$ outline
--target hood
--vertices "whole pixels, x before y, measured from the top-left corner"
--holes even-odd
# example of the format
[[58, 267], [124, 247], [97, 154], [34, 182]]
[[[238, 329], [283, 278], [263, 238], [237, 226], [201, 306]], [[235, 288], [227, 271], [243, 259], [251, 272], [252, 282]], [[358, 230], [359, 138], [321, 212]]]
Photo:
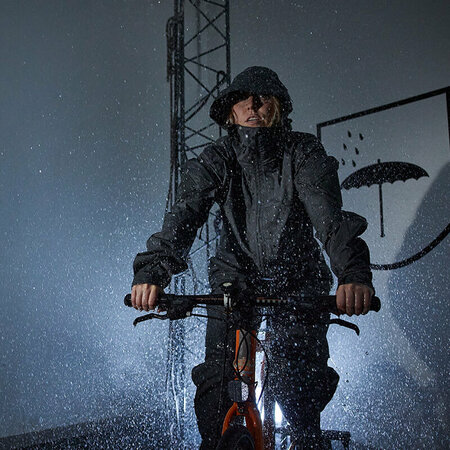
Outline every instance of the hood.
[[268, 68], [259, 66], [253, 66], [246, 69], [235, 77], [230, 86], [223, 90], [211, 105], [210, 112], [210, 117], [222, 127], [227, 127], [226, 121], [232, 107], [236, 102], [241, 100], [242, 93], [253, 93], [259, 95], [272, 95], [278, 98], [281, 104], [281, 109], [282, 123], [286, 122], [288, 116], [292, 111], [292, 103], [287, 89], [279, 79], [277, 73]]

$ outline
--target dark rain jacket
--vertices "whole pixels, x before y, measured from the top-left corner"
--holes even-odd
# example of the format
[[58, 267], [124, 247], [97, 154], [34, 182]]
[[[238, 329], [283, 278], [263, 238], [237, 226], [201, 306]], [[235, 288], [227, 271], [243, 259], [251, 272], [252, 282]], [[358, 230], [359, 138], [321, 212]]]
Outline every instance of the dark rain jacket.
[[287, 115], [292, 109], [287, 91], [274, 72], [262, 67], [252, 67], [241, 73], [213, 104], [210, 116], [224, 127], [231, 106], [235, 103], [239, 92], [275, 95], [281, 102], [283, 116], [281, 126], [265, 128], [228, 126], [228, 136], [221, 138], [204, 150], [198, 158], [187, 161], [175, 206], [165, 216], [162, 231], [151, 236], [147, 242], [147, 252], [137, 254], [134, 264], [134, 284], [148, 283], [166, 287], [170, 282], [171, 276], [187, 269], [186, 259], [199, 227], [207, 220], [209, 211], [215, 202], [219, 205], [222, 219], [222, 227], [216, 255], [210, 260], [209, 274], [211, 287], [215, 291], [225, 281], [238, 281], [243, 286], [258, 290], [270, 280], [270, 286], [281, 293], [320, 292], [328, 291], [332, 283], [332, 277], [313, 232], [329, 255], [331, 267], [340, 284], [358, 282], [372, 287], [368, 248], [360, 236], [368, 226], [365, 219], [353, 213], [342, 211], [342, 203], [337, 173], [338, 161], [327, 154], [315, 135], [290, 131]]

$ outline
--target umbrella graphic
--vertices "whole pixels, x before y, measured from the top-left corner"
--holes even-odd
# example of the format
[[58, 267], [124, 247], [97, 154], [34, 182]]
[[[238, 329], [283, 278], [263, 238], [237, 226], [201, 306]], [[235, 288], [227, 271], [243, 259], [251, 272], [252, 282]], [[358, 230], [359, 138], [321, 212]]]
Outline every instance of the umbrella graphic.
[[414, 164], [403, 162], [382, 162], [378, 158], [378, 163], [364, 167], [351, 174], [342, 182], [341, 187], [348, 190], [352, 188], [359, 188], [363, 186], [370, 186], [378, 184], [379, 188], [380, 216], [381, 237], [385, 236], [384, 232], [383, 211], [382, 185], [387, 182], [392, 183], [396, 181], [405, 181], [413, 178], [418, 179], [425, 176], [429, 176], [425, 170], [419, 166]]

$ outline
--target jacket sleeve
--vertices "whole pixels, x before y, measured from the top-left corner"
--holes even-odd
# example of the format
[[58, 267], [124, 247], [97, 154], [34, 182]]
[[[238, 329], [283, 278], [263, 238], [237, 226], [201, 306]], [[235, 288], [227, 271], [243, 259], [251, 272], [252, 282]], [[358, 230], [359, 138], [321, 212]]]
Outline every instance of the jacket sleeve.
[[196, 236], [197, 229], [206, 222], [210, 210], [219, 192], [226, 169], [224, 160], [213, 147], [208, 147], [198, 158], [189, 160], [183, 172], [176, 200], [171, 212], [165, 214], [162, 230], [150, 236], [147, 242], [147, 251], [137, 254], [133, 264], [134, 276], [132, 285], [146, 283], [159, 285], [164, 289], [170, 282], [171, 276], [187, 269], [187, 256]]
[[369, 250], [365, 242], [359, 236], [367, 229], [367, 220], [357, 214], [342, 210], [342, 199], [337, 171], [338, 163], [334, 157], [328, 156], [319, 140], [313, 134], [305, 134], [300, 145], [297, 145], [295, 156], [295, 169], [294, 180], [299, 196], [305, 207], [313, 226], [316, 231], [316, 236], [324, 247], [330, 259], [331, 269], [337, 277], [339, 285], [354, 282], [365, 284], [373, 289]]

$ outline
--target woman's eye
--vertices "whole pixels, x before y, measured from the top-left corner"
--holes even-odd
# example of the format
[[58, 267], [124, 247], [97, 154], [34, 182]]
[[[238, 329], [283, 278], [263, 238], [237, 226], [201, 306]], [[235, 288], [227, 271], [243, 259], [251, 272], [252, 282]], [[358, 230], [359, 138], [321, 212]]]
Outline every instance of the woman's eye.
[[264, 102], [264, 103], [269, 101], [270, 100], [270, 96], [266, 95], [260, 95], [259, 97], [262, 102]]

